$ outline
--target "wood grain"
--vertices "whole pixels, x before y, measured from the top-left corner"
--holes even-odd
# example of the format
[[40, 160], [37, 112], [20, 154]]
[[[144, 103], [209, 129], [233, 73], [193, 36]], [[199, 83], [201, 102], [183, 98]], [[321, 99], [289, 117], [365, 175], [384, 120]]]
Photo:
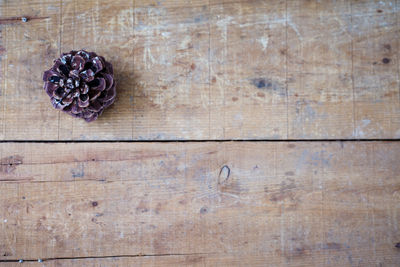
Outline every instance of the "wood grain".
[[[95, 258], [83, 259], [63, 259], [45, 260], [40, 263], [36, 261], [24, 261], [23, 266], [34, 267], [38, 266], [42, 267], [77, 266], [87, 266], [100, 267], [105, 266], [109, 267], [132, 266], [170, 266], [172, 267], [181, 266], [242, 266], [246, 265], [253, 266], [275, 266], [279, 265], [280, 261], [273, 258], [272, 259], [262, 255], [252, 255], [252, 257], [244, 257], [239, 255], [227, 254], [222, 255], [170, 255], [156, 256], [120, 257]], [[1, 266], [10, 267], [20, 267], [22, 263], [16, 262], [6, 262], [4, 263], [0, 263]], [[296, 267], [300, 265], [292, 265]]]
[[282, 264], [293, 266], [343, 266], [374, 265], [395, 266], [400, 264], [399, 250], [395, 246], [400, 240], [398, 226], [400, 210], [399, 204], [400, 176], [400, 144], [396, 142], [205, 142], [201, 143], [57, 143], [1, 143], [0, 220], [0, 260], [30, 260], [54, 258], [122, 256], [118, 258], [59, 260], [48, 261], [51, 264], [65, 264], [120, 265], [140, 263], [144, 265], [173, 265], [179, 262], [211, 266], [247, 263], [251, 265]]
[[[0, 140], [133, 140], [290, 139], [319, 139], [400, 138], [399, 70], [399, 1], [279, 1], [224, 1], [220, 0], [200, 1], [149, 1], [145, 0], [123, 1], [88, 0], [84, 1], [69, 0], [58, 3], [51, 1], [1, 1], [0, 6], [0, 94]], [[116, 103], [96, 122], [89, 124], [53, 110], [42, 88], [41, 73], [60, 52], [82, 48], [98, 51], [115, 65], [118, 95]], [[23, 15], [29, 19], [24, 23], [20, 20]]]
[[[1, 66], [0, 75], [1, 79], [0, 86], [0, 112], [2, 129], [0, 135], [4, 139], [58, 139], [58, 112], [50, 112], [48, 96], [44, 92], [41, 80], [44, 69], [51, 64], [53, 59], [59, 55], [60, 34], [59, 29], [59, 18], [60, 11], [57, 3], [53, 1], [39, 1], [21, 3], [21, 1], [0, 1], [0, 28], [1, 32], [0, 55]], [[22, 17], [27, 18], [27, 22], [22, 22]]]
[[133, 111], [134, 64], [133, 63], [134, 40], [133, 21], [133, 2], [121, 0], [115, 1], [62, 1], [61, 11], [61, 51], [66, 51], [84, 49], [90, 51], [94, 51], [103, 56], [113, 64], [114, 68], [115, 76], [118, 86], [118, 98], [112, 108], [106, 110], [100, 120], [94, 124], [89, 124], [82, 120], [77, 120], [70, 116], [60, 115], [59, 139], [65, 140], [76, 139], [131, 139], [132, 135]]
[[[370, 141], [329, 142], [325, 139], [400, 139], [400, 19], [400, 1], [346, 0], [253, 0], [163, 0], [132, 0], [0, 1], [0, 266], [25, 266], [400, 266], [400, 218], [400, 142]], [[54, 110], [42, 88], [42, 73], [62, 51], [82, 49], [97, 51], [114, 65], [118, 95], [116, 102], [96, 122], [89, 124]], [[199, 140], [203, 142], [10, 142], [18, 140], [54, 141], [127, 140]], [[255, 141], [225, 142], [220, 140], [283, 140], [278, 142]]]
[[232, 139], [261, 138], [284, 139], [288, 138], [287, 131], [287, 122], [286, 61], [285, 50], [287, 46], [285, 32], [286, 24], [285, 1], [259, 1], [243, 3], [239, 1], [213, 1], [210, 11], [211, 15], [211, 38], [210, 42], [211, 50], [211, 98], [212, 138]]

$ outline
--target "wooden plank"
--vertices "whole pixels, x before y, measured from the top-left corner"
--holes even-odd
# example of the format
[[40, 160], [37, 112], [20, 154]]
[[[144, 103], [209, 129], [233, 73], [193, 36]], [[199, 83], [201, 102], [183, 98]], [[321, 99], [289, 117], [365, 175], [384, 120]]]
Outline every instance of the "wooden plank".
[[[180, 266], [241, 266], [246, 265], [253, 266], [278, 265], [280, 261], [276, 262], [275, 259], [270, 259], [261, 255], [255, 255], [251, 257], [242, 257], [238, 255], [225, 254], [223, 255], [175, 255], [153, 256], [123, 257], [96, 258], [82, 259], [64, 259], [42, 260], [42, 262], [32, 261], [23, 261], [24, 266], [56, 267], [63, 266], [87, 266], [100, 267], [105, 266], [109, 267], [132, 266], [169, 266], [173, 267]], [[18, 262], [8, 262], [0, 264], [5, 267], [18, 267], [22, 265]]]
[[141, 140], [148, 139], [209, 139], [209, 116], [210, 111], [209, 94], [209, 23], [208, 6], [201, 0], [183, 2], [179, 1], [158, 1], [136, 0], [135, 5], [135, 41], [134, 64], [137, 77], [134, 98], [135, 112], [133, 126], [133, 138]]
[[[2, 139], [58, 139], [58, 112], [49, 112], [50, 102], [47, 95], [43, 93], [43, 84], [41, 79], [44, 68], [51, 65], [52, 61], [59, 53], [59, 20], [60, 8], [57, 2], [44, 0], [39, 2], [1, 1], [0, 6], [0, 22], [2, 39], [1, 58], [2, 63], [0, 73], [2, 89], [0, 99], [2, 122]], [[21, 21], [23, 17], [27, 18], [26, 22]]]
[[396, 7], [387, 3], [384, 5], [379, 5], [367, 15], [363, 12], [357, 13], [353, 16], [353, 32], [354, 39], [353, 43], [354, 79], [354, 95], [355, 104], [354, 108], [355, 116], [355, 136], [361, 138], [367, 136], [373, 138], [381, 138], [400, 137], [400, 117], [399, 90], [400, 86], [399, 81], [399, 62], [400, 34], [398, 20], [398, 14], [393, 12]]
[[263, 138], [287, 139], [286, 58], [284, 51], [286, 46], [285, 31], [286, 26], [285, 1], [213, 1], [210, 8], [211, 18], [211, 38], [210, 43], [211, 83], [211, 138], [230, 139]]
[[289, 101], [288, 112], [289, 137], [296, 139], [312, 139], [321, 137], [332, 138], [338, 137], [353, 138], [353, 94], [352, 90], [351, 35], [348, 31], [351, 26], [351, 16], [350, 1], [340, 1], [336, 4], [331, 1], [325, 1], [321, 4], [314, 1], [288, 1], [287, 35], [288, 41], [287, 61], [288, 67], [288, 97]]
[[[6, 68], [5, 55], [6, 48], [5, 41], [5, 28], [1, 23], [0, 25], [0, 101], [1, 105], [0, 110], [0, 140], [4, 139], [5, 126], [4, 117], [4, 105], [5, 97], [4, 99], [5, 85], [5, 76], [4, 69]], [[0, 9], [0, 17], [2, 17], [2, 9]]]
[[[89, 257], [127, 255], [154, 255], [150, 258], [115, 259], [122, 265], [126, 262], [163, 263], [173, 265], [173, 261], [187, 261], [186, 257], [199, 256], [206, 265], [222, 265], [248, 263], [252, 265], [281, 264], [292, 266], [323, 266], [382, 265], [395, 266], [400, 264], [400, 256], [395, 246], [400, 240], [398, 228], [400, 188], [400, 142], [205, 142], [195, 143], [1, 143], [0, 220], [0, 260], [78, 257]], [[87, 259], [95, 265], [113, 263], [113, 259]], [[79, 265], [84, 259], [63, 262]]]
[[94, 1], [86, 1], [70, 0], [68, 1], [62, 1], [62, 21], [61, 36], [62, 42], [61, 51], [66, 51], [84, 49], [90, 51], [94, 51], [103, 56], [113, 64], [118, 93], [115, 103], [111, 108], [107, 109], [97, 122], [89, 124], [82, 120], [78, 120], [66, 114], [60, 113], [60, 132], [59, 139], [65, 140], [76, 139], [86, 140], [91, 139], [132, 139], [133, 103], [134, 71], [133, 65], [134, 47], [133, 24], [133, 1], [128, 1], [120, 0], [111, 2], [106, 0]]
[[[85, 1], [67, 0], [59, 4], [49, 1], [37, 1], [26, 3], [20, 1], [2, 2], [0, 12], [1, 50], [0, 140], [162, 140], [257, 139], [315, 139], [400, 138], [399, 69], [399, 3], [394, 1], [278, 1], [239, 1], [235, 0], [189, 1], [122, 1], [89, 0]], [[114, 63], [118, 88], [117, 102], [98, 121], [88, 124], [53, 110], [43, 91], [40, 79], [41, 73], [61, 51], [73, 49], [84, 48], [97, 51]], [[18, 21], [23, 15], [34, 18], [25, 23]]]

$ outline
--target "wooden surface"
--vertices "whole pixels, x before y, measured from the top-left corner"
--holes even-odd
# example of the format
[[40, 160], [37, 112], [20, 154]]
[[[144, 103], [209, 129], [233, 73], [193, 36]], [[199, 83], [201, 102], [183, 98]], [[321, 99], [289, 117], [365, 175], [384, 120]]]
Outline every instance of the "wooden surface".
[[[91, 257], [86, 259], [49, 260], [50, 266], [59, 262], [76, 266], [110, 264], [176, 265], [181, 264], [207, 266], [249, 265], [330, 266], [399, 266], [400, 252], [395, 246], [399, 241], [400, 204], [400, 142], [368, 142], [356, 143], [320, 142], [272, 143], [266, 142], [228, 143], [208, 142], [177, 144], [173, 143], [153, 144], [146, 143], [82, 144], [3, 144], [1, 148], [2, 163], [0, 189], [0, 245], [1, 259], [36, 259]], [[118, 256], [122, 257], [96, 259], [92, 257]]]
[[[286, 139], [394, 139], [400, 137], [399, 70], [399, 1], [277, 1], [224, 1], [220, 0], [166, 1], [135, 0], [131, 1], [49, 1], [4, 1], [0, 2], [0, 78], [0, 140], [133, 140]], [[52, 109], [47, 96], [42, 89], [42, 73], [61, 52], [82, 48], [98, 51], [115, 65], [118, 98], [114, 106], [107, 111], [101, 119], [89, 125]], [[25, 17], [29, 20], [23, 23], [20, 17]]]
[[[400, 266], [400, 67], [400, 1], [344, 0], [153, 0], [68, 0], [64, 1], [42, 0], [0, 0], [0, 266], [31, 266]], [[98, 52], [114, 65], [118, 99], [98, 120], [90, 124], [54, 110], [42, 88], [42, 73], [60, 53], [81, 48]]]

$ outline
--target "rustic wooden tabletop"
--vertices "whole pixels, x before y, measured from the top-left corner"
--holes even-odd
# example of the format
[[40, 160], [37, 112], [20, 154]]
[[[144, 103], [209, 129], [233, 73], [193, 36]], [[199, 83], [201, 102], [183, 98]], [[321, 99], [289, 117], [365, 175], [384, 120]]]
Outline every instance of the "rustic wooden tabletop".
[[[0, 266], [49, 266], [399, 266], [400, 262], [400, 67], [400, 1], [341, 0], [247, 0], [158, 0], [14, 1], [0, 0]], [[117, 100], [98, 120], [90, 124], [54, 110], [43, 88], [42, 74], [60, 54], [72, 49], [84, 49], [98, 52], [113, 64], [117, 83]]]

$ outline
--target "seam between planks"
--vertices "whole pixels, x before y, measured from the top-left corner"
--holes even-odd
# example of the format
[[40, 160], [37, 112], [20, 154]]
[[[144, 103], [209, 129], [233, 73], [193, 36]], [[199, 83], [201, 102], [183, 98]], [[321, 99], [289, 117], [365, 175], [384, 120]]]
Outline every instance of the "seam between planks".
[[0, 140], [0, 144], [3, 143], [190, 143], [213, 142], [217, 142], [221, 143], [228, 142], [274, 142], [283, 143], [306, 142], [369, 142], [399, 142], [400, 138], [390, 138], [378, 139], [373, 139], [218, 139], [210, 140], [206, 139], [184, 140]]
[[208, 2], [208, 46], [209, 44], [208, 51], [208, 118], [209, 138], [211, 138], [211, 22], [212, 16], [210, 4], [210, 0]]
[[[397, 48], [398, 50], [396, 54], [397, 63], [397, 67], [398, 83], [399, 103], [400, 101], [400, 64], [399, 60], [400, 60], [399, 56], [400, 42], [400, 31], [397, 31]], [[400, 9], [399, 2], [398, 0], [396, 3], [396, 26], [398, 27], [400, 26], [399, 21], [399, 13]]]
[[[3, 84], [2, 94], [3, 96], [3, 108], [2, 106], [3, 112], [3, 124], [2, 126], [3, 138], [6, 138], [6, 120], [5, 122], [6, 116], [6, 103], [7, 105], [6, 96], [6, 84], [7, 86], [6, 80], [8, 69], [8, 55], [4, 53], [2, 61], [3, 60], [4, 62], [4, 55], [5, 57], [4, 71]], [[5, 24], [2, 28], [2, 35], [4, 38], [5, 39], [1, 42], [4, 42], [4, 46], [6, 52], [8, 48], [7, 43], [7, 27]], [[8, 2], [5, 3], [6, 7], [6, 10], [8, 10]]]
[[[135, 56], [134, 51], [136, 43], [136, 29], [135, 25], [136, 21], [136, 1], [132, 0], [132, 6], [133, 10], [132, 15], [132, 30], [133, 46], [131, 50], [132, 52], [132, 69], [134, 75], [135, 73]], [[135, 79], [133, 79], [131, 83], [132, 83], [131, 88], [131, 93], [132, 101], [130, 101], [130, 105], [133, 106], [135, 105], [135, 98], [136, 100], [135, 93]], [[134, 133], [135, 115], [132, 107], [132, 112], [131, 135], [132, 140], [134, 137]]]
[[289, 139], [289, 97], [288, 92], [289, 94], [288, 85], [288, 53], [289, 49], [288, 44], [288, 5], [287, 1], [289, 0], [286, 0], [285, 3], [285, 50], [286, 48], [285, 55], [285, 77], [286, 97], [286, 112], [287, 118], [286, 122], [287, 122], [286, 128], [287, 132], [286, 138]]

